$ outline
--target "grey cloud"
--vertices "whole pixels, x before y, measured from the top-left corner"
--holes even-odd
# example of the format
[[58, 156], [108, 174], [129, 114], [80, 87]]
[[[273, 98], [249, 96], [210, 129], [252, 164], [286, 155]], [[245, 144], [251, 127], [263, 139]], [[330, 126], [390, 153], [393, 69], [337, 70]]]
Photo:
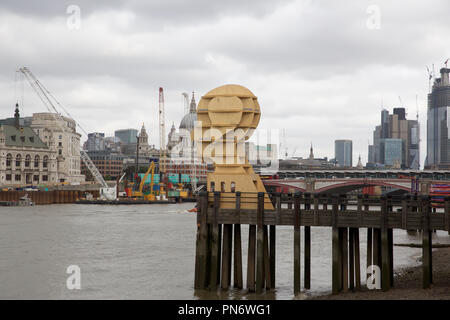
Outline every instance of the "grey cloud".
[[[289, 145], [298, 147], [298, 154], [306, 156], [311, 139], [319, 156], [333, 156], [333, 138], [354, 138], [355, 155], [361, 153], [364, 161], [367, 155], [367, 141], [379, 119], [380, 102], [383, 98], [387, 106], [397, 106], [399, 94], [410, 109], [411, 117], [415, 112], [415, 94], [419, 95], [422, 141], [425, 136], [425, 112], [427, 84], [425, 65], [436, 63], [436, 70], [450, 52], [448, 15], [450, 3], [445, 0], [396, 2], [383, 0], [377, 1], [382, 13], [381, 30], [367, 30], [367, 7], [373, 1], [206, 1], [27, 1], [3, 0], [0, 5], [0, 103], [1, 117], [9, 116], [14, 102], [14, 70], [23, 65], [29, 66], [54, 94], [73, 110], [72, 114], [90, 130], [112, 132], [115, 127], [139, 126], [143, 120], [151, 130], [151, 140], [157, 144], [157, 88], [162, 85], [166, 91], [167, 128], [181, 119], [182, 102], [181, 92], [195, 90], [200, 95], [217, 86], [226, 83], [240, 83], [250, 88], [260, 99], [263, 115], [261, 126], [287, 129]], [[80, 5], [82, 12], [82, 28], [76, 32], [66, 29], [66, 7], [70, 4]], [[25, 113], [41, 108], [28, 98]], [[120, 16], [124, 11], [135, 15], [129, 18]]]
[[259, 17], [268, 14], [281, 4], [290, 2], [294, 0], [252, 0], [248, 1], [236, 0], [219, 1], [205, 0], [175, 0], [159, 1], [151, 0], [147, 1], [143, 0], [98, 0], [94, 1], [86, 0], [66, 0], [62, 1], [46, 0], [35, 1], [15, 0], [3, 0], [1, 5], [2, 9], [19, 14], [24, 14], [39, 17], [48, 17], [64, 15], [68, 6], [72, 5], [76, 5], [80, 7], [82, 14], [88, 16], [94, 13], [109, 10], [116, 10], [114, 11], [126, 10], [134, 13], [143, 19], [178, 25], [195, 22], [196, 21], [213, 20], [221, 16], [245, 15]]

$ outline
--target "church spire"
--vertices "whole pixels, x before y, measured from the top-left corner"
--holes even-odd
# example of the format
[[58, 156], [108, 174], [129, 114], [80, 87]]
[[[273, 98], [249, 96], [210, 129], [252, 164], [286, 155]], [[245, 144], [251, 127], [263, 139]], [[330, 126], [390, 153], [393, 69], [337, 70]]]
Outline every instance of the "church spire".
[[313, 149], [312, 142], [311, 143], [310, 152], [309, 159], [314, 159]]
[[14, 122], [14, 126], [17, 128], [21, 127], [20, 126], [20, 119], [19, 106], [17, 102], [15, 107]]
[[196, 103], [194, 94], [194, 90], [192, 93], [192, 97], [190, 105], [190, 109], [189, 112], [192, 113], [196, 113]]
[[363, 167], [361, 159], [361, 155], [359, 155], [358, 163], [357, 164], [357, 168], [359, 169], [363, 169]]

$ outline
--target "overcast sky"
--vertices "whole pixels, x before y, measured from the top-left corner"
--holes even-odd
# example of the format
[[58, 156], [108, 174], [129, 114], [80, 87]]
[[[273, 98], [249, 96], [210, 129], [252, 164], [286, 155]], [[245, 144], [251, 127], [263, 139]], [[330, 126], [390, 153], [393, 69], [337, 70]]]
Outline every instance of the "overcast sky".
[[[150, 142], [158, 145], [158, 87], [165, 89], [167, 133], [173, 121], [177, 127], [183, 115], [182, 92], [196, 92], [197, 98], [219, 85], [234, 83], [246, 86], [258, 97], [262, 112], [260, 128], [285, 130], [288, 152], [307, 158], [311, 141], [316, 156], [334, 158], [334, 139], [352, 139], [355, 165], [360, 153], [364, 164], [367, 160], [367, 147], [375, 125], [379, 124], [382, 101], [389, 110], [400, 105], [399, 95], [408, 112], [408, 118], [415, 118], [417, 97], [422, 139], [421, 150], [422, 166], [426, 149], [426, 96], [428, 89], [427, 65], [435, 64], [436, 73], [450, 55], [450, 2], [446, 0], [414, 1], [259, 0], [251, 1], [175, 0], [34, 1], [2, 0], [0, 4], [0, 118], [12, 116], [16, 99], [21, 103], [21, 113], [25, 116], [46, 110], [27, 83], [16, 81], [16, 69], [27, 65], [88, 132], [104, 132], [108, 135], [121, 128], [140, 128], [143, 122], [149, 130]], [[77, 5], [81, 13], [78, 25], [77, 12], [71, 5]]]

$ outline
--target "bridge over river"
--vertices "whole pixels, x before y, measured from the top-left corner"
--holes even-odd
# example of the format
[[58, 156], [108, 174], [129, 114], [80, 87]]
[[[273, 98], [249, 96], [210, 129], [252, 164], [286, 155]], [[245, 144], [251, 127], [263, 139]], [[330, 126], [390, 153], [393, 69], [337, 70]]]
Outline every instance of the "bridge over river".
[[373, 177], [353, 178], [349, 177], [343, 178], [319, 178], [310, 177], [304, 178], [272, 179], [262, 180], [267, 189], [276, 188], [278, 192], [289, 193], [297, 192], [322, 193], [345, 193], [365, 187], [375, 186], [386, 187], [390, 188], [394, 192], [401, 193], [410, 192], [414, 190], [421, 194], [429, 194], [431, 185], [436, 184], [450, 184], [450, 179], [446, 180], [440, 180], [401, 178], [371, 178]]

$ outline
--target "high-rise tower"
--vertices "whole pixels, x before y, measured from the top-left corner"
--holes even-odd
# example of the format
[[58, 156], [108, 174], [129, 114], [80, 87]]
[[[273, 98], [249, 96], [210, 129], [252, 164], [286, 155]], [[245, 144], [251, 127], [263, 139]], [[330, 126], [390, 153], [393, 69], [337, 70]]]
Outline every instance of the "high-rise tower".
[[450, 168], [450, 141], [449, 137], [450, 123], [450, 115], [449, 111], [450, 105], [450, 85], [449, 80], [450, 68], [443, 68], [440, 70], [441, 78], [435, 79], [432, 90], [428, 95], [427, 128], [427, 154], [425, 164], [426, 168], [446, 169]]

